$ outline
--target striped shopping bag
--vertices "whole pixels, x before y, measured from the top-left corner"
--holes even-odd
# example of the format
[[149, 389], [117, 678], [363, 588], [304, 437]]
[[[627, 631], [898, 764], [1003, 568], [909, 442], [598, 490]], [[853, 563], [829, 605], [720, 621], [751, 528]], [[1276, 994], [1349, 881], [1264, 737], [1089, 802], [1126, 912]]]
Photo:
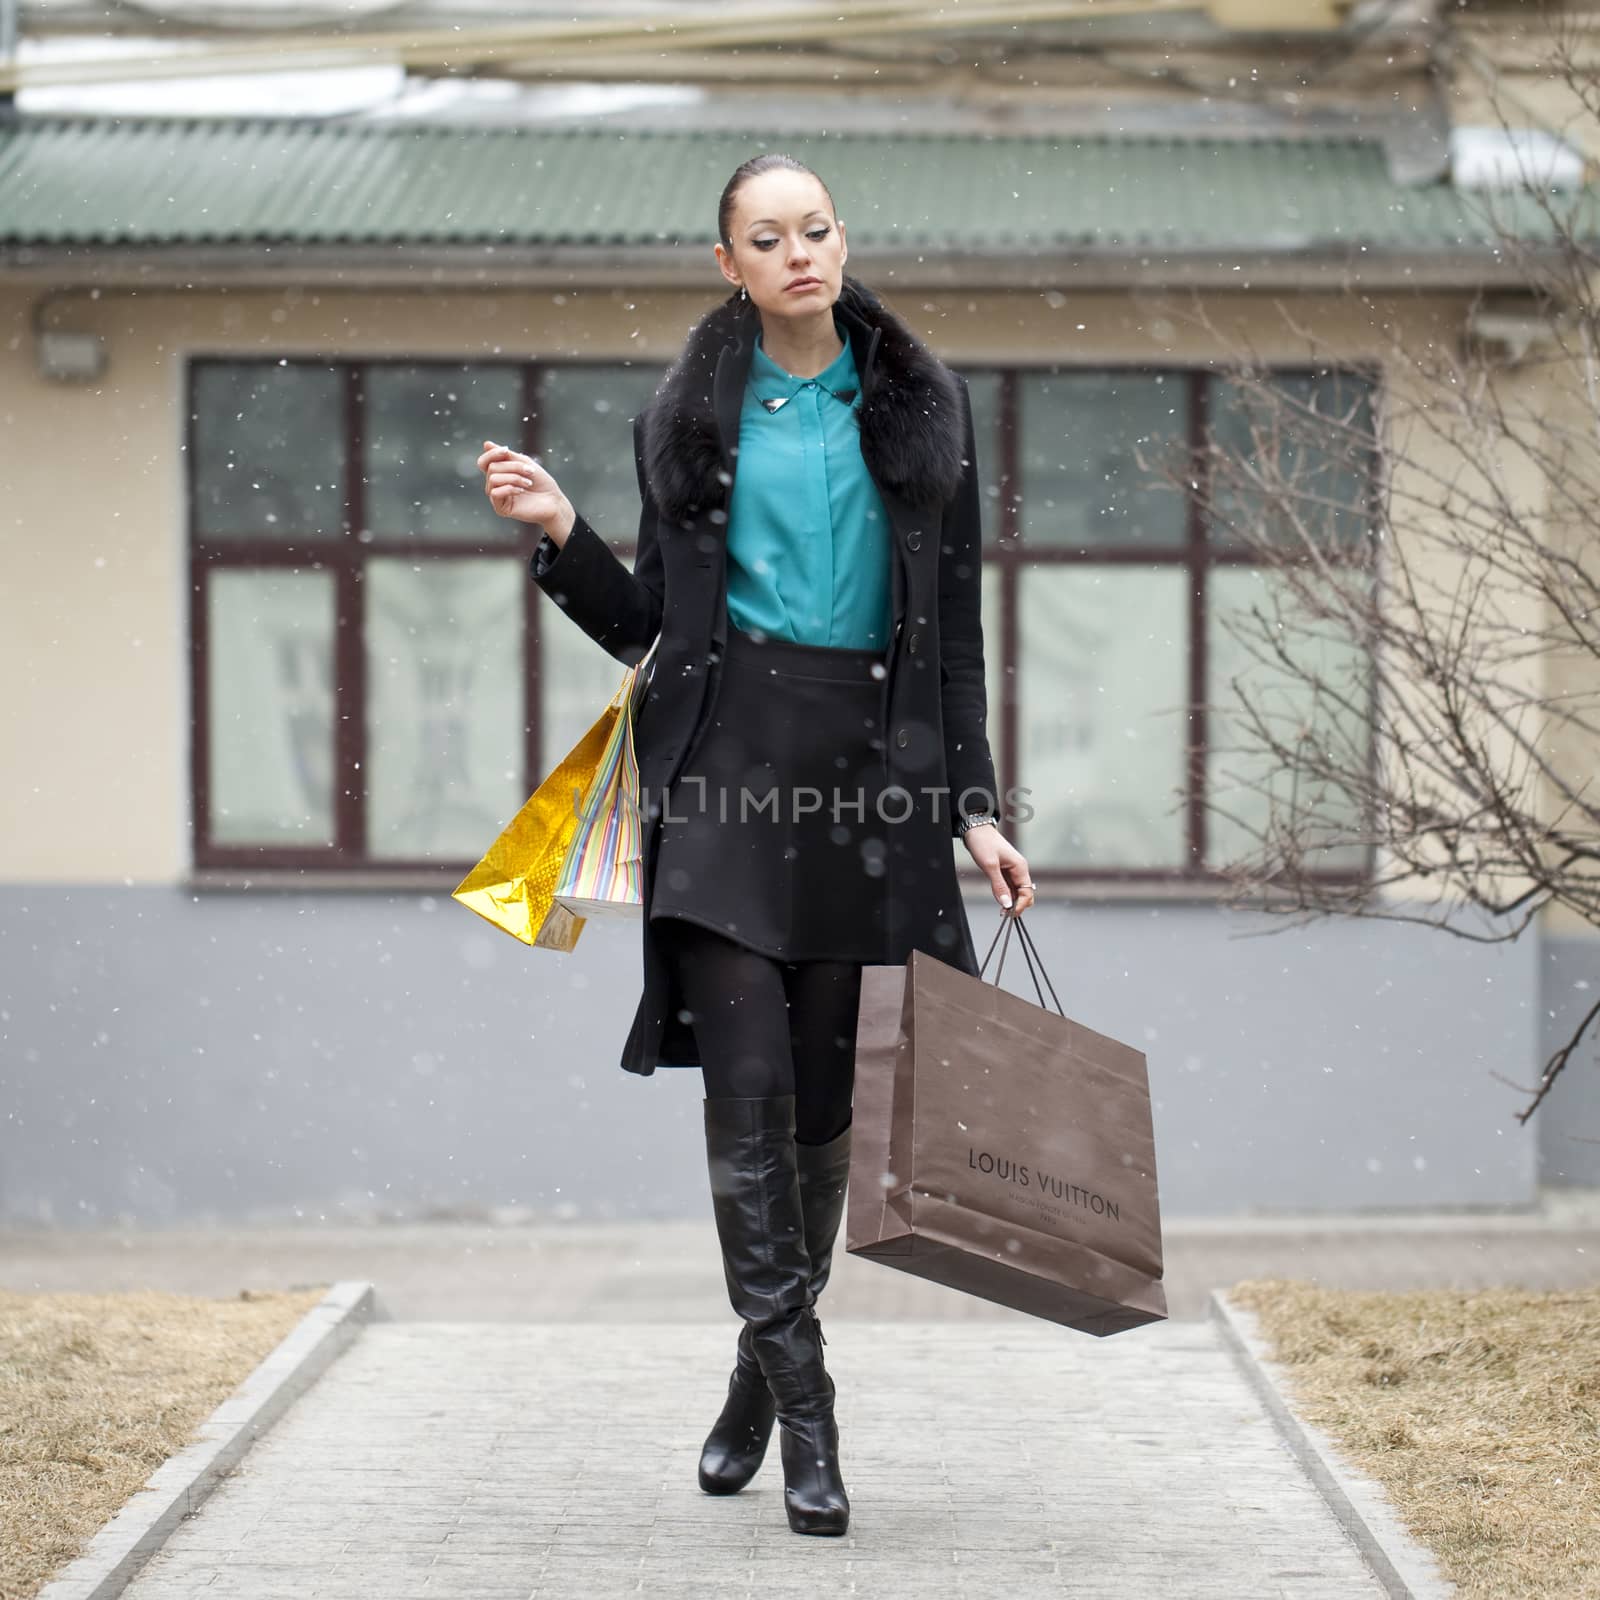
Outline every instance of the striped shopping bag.
[[577, 917], [634, 916], [642, 907], [642, 826], [639, 811], [639, 774], [634, 739], [634, 723], [648, 686], [655, 648], [655, 643], [623, 682], [611, 704], [621, 703], [623, 713], [615, 718], [592, 781], [582, 796], [578, 820], [553, 892], [556, 903]]

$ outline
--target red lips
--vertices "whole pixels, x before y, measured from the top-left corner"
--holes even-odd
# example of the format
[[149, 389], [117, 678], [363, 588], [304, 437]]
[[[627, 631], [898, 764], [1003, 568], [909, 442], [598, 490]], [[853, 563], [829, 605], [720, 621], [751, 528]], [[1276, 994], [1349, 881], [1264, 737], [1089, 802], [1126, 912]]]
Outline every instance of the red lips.
[[795, 279], [786, 286], [786, 292], [800, 288], [816, 287], [821, 286], [821, 280], [810, 277]]

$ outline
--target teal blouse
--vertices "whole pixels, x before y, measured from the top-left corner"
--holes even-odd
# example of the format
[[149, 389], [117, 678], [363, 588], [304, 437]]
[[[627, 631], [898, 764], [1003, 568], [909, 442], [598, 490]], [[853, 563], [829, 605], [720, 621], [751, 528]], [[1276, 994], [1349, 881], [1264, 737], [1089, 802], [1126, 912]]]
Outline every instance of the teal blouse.
[[[756, 630], [803, 643], [842, 648], [884, 648], [892, 623], [892, 556], [887, 511], [861, 456], [856, 402], [836, 399], [837, 391], [859, 390], [858, 372], [848, 336], [840, 355], [814, 379], [795, 378], [766, 354], [758, 334], [741, 411], [738, 458], [729, 508], [727, 605], [730, 621], [745, 632]], [[786, 402], [772, 413], [760, 402], [776, 398]]]

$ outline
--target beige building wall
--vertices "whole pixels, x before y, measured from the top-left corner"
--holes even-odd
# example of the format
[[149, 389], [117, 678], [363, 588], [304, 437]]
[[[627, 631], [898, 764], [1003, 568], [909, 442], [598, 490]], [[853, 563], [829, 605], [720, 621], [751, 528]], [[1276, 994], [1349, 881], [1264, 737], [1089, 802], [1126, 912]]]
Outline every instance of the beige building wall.
[[[1452, 125], [1543, 130], [1559, 137], [1585, 155], [1591, 183], [1600, 159], [1600, 4], [1595, 0], [1561, 0], [1549, 7], [1516, 4], [1509, 0], [1480, 0], [1453, 22], [1458, 48], [1453, 52], [1447, 82], [1447, 106]], [[1592, 438], [1598, 421], [1593, 395], [1580, 372], [1549, 372], [1528, 382], [1542, 392], [1533, 397], [1579, 441]], [[1591, 649], [1551, 657], [1545, 662], [1549, 692], [1558, 702], [1578, 697], [1593, 704], [1598, 663]], [[1551, 740], [1551, 757], [1580, 787], [1600, 769], [1600, 740], [1582, 737], [1570, 723]], [[1600, 935], [1600, 929], [1573, 911], [1554, 907], [1543, 914], [1542, 923], [1549, 933]], [[1559, 546], [1581, 545], [1593, 538], [1593, 521], [1562, 527], [1557, 497], [1548, 536]], [[1554, 443], [1557, 454], [1566, 454], [1569, 479], [1593, 485], [1592, 443], [1576, 452]], [[1591, 276], [1586, 294], [1592, 309], [1597, 289]], [[1546, 801], [1553, 808], [1561, 803], [1552, 787]]]
[[1451, 19], [1454, 47], [1446, 57], [1449, 116], [1454, 125], [1545, 129], [1563, 137], [1593, 160], [1600, 159], [1600, 119], [1595, 116], [1593, 91], [1600, 82], [1600, 5], [1594, 0], [1557, 0], [1550, 5], [1508, 3], [1504, 0], [1478, 0], [1471, 10]]
[[[570, 291], [396, 293], [312, 290], [221, 292], [103, 290], [50, 298], [50, 324], [104, 336], [109, 366], [95, 385], [67, 385], [40, 378], [33, 357], [33, 288], [0, 287], [0, 392], [5, 398], [5, 502], [9, 519], [10, 579], [0, 603], [0, 672], [10, 687], [3, 719], [7, 782], [0, 794], [0, 881], [170, 883], [188, 870], [190, 707], [182, 401], [185, 363], [196, 355], [446, 356], [466, 360], [522, 355], [670, 361], [690, 324], [717, 296], [709, 260], [707, 293]], [[1462, 303], [1448, 299], [1214, 295], [1203, 307], [1186, 294], [1046, 292], [940, 293], [879, 287], [941, 354], [960, 363], [1201, 364], [1242, 348], [1276, 361], [1304, 360], [1313, 353], [1306, 336], [1346, 357], [1380, 358], [1396, 328], [1427, 337], [1459, 325]]]

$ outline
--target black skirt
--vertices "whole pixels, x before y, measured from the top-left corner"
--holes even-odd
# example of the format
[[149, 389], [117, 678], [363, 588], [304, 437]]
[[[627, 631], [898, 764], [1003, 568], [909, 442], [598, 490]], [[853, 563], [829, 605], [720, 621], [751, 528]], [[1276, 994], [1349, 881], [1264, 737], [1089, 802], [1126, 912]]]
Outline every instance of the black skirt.
[[885, 760], [886, 652], [817, 646], [745, 632], [729, 624], [716, 702], [709, 721], [663, 800], [649, 918], [678, 917], [708, 927], [753, 950], [787, 961], [834, 959], [876, 964], [885, 961], [887, 823], [894, 810]]

